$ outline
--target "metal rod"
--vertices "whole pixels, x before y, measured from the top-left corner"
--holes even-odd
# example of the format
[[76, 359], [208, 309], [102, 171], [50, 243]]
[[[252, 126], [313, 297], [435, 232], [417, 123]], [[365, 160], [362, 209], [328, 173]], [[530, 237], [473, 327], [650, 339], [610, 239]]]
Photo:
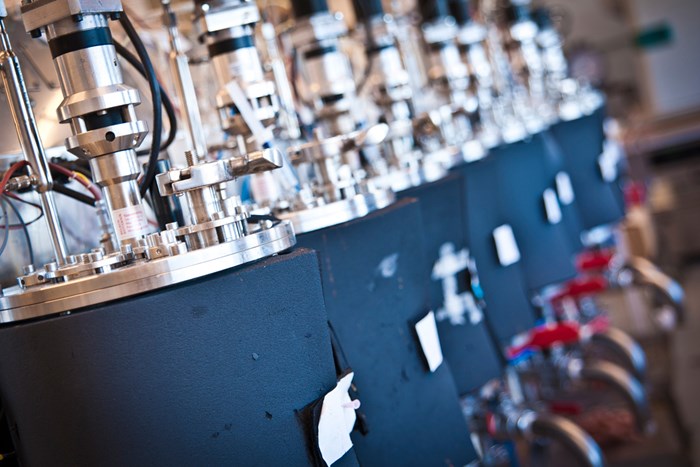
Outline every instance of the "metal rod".
[[182, 114], [188, 129], [190, 147], [200, 161], [205, 160], [208, 152], [206, 140], [196, 93], [187, 55], [183, 52], [175, 14], [170, 5], [170, 0], [160, 0], [164, 10], [163, 21], [168, 31], [171, 49], [169, 57], [176, 90], [183, 110]]
[[262, 26], [262, 32], [265, 40], [279, 99], [282, 112], [282, 122], [288, 134], [288, 138], [294, 140], [301, 138], [301, 132], [296, 114], [294, 99], [292, 90], [283, 59], [276, 42], [276, 34], [274, 26], [270, 23], [264, 23]]
[[4, 21], [6, 14], [4, 2], [0, 0], [0, 65], [3, 83], [7, 94], [10, 109], [25, 159], [29, 162], [32, 174], [36, 176], [39, 182], [37, 188], [40, 198], [56, 261], [60, 265], [64, 265], [68, 254], [59, 217], [57, 211], [54, 196], [52, 190], [53, 182], [46, 155], [38, 129], [18, 59], [12, 48]]

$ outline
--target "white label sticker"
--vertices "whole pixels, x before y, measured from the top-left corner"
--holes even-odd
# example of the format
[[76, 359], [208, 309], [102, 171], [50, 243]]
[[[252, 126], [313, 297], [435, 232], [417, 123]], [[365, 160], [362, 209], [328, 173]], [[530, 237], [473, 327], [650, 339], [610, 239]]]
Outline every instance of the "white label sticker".
[[360, 405], [358, 400], [352, 400], [348, 394], [354, 375], [352, 371], [340, 379], [335, 388], [324, 397], [318, 428], [318, 445], [322, 456], [327, 465], [331, 465], [338, 460], [354, 446], [350, 436], [356, 421], [356, 411]]
[[136, 205], [116, 210], [112, 212], [112, 216], [116, 235], [120, 240], [123, 239], [138, 237], [147, 234], [149, 231], [148, 221], [143, 206]]
[[552, 224], [558, 224], [562, 219], [562, 212], [560, 207], [558, 198], [556, 192], [552, 189], [546, 189], [543, 195], [545, 210], [548, 221]]
[[518, 247], [511, 225], [504, 225], [497, 228], [493, 231], [493, 235], [499, 260], [502, 266], [506, 267], [519, 262], [521, 257]]
[[599, 166], [603, 180], [609, 183], [614, 182], [618, 177], [618, 165], [622, 157], [622, 152], [620, 147], [617, 143], [605, 140], [603, 148], [603, 151], [598, 159]]
[[557, 192], [560, 200], [562, 204], [566, 206], [572, 204], [575, 199], [575, 195], [572, 183], [568, 173], [564, 172], [559, 172], [556, 176], [556, 182]]
[[436, 371], [443, 361], [443, 357], [434, 312], [431, 311], [422, 319], [417, 323], [415, 327], [421, 346], [424, 355], [427, 361], [429, 369], [431, 373]]

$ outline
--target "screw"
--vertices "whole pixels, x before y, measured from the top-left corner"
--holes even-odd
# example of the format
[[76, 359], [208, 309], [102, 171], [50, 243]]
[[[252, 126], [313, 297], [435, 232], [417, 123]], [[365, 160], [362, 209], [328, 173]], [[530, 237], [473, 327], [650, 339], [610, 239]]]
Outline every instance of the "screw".
[[188, 150], [188, 151], [185, 152], [186, 161], [188, 166], [194, 166], [195, 164], [194, 160], [194, 156], [193, 152]]
[[104, 256], [101, 251], [97, 251], [89, 254], [90, 262], [94, 262], [101, 261], [104, 257]]

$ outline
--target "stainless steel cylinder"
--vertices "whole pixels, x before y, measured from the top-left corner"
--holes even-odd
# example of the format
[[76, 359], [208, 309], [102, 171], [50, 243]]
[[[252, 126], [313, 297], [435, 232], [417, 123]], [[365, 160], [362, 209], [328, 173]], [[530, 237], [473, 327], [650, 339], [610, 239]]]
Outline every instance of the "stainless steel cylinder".
[[[66, 0], [57, 0], [46, 2], [28, 2], [22, 6], [23, 19], [28, 30], [34, 33], [42, 31], [46, 33], [64, 98], [58, 109], [59, 121], [70, 125], [73, 135], [66, 140], [66, 148], [78, 157], [89, 159], [96, 181], [105, 191], [106, 200], [119, 242], [133, 244], [147, 231], [147, 222], [136, 181], [140, 172], [134, 150], [143, 140], [147, 132], [146, 123], [137, 119], [134, 107], [141, 102], [138, 92], [124, 84], [121, 70], [108, 25], [110, 16], [121, 12], [121, 4], [117, 1], [105, 1], [98, 7], [91, 7]], [[81, 10], [74, 14], [76, 7]]]
[[356, 86], [349, 59], [341, 49], [339, 39], [348, 32], [342, 18], [328, 13], [320, 13], [299, 21], [291, 33], [291, 39], [301, 65], [301, 74], [303, 78], [308, 99], [312, 101], [316, 115], [327, 134], [332, 136], [350, 133], [355, 129], [355, 122], [350, 114], [352, 105], [356, 95]]
[[[234, 80], [254, 113], [253, 117], [264, 127], [274, 124], [279, 108], [279, 104], [274, 83], [266, 79], [260, 58], [255, 45], [255, 25], [261, 18], [255, 2], [235, 0], [221, 0], [212, 3], [199, 5], [197, 10], [201, 31], [201, 38], [206, 44], [220, 90], [217, 95], [217, 105], [223, 130], [233, 135], [251, 135], [261, 137], [246, 119], [245, 111], [239, 108], [242, 103], [236, 102], [236, 95], [231, 92], [230, 85]], [[259, 147], [269, 141], [258, 141]]]

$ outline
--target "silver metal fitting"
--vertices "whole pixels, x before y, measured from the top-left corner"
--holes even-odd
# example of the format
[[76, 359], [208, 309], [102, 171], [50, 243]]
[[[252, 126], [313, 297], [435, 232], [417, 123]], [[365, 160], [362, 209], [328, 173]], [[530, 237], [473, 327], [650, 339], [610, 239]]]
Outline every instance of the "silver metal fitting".
[[[146, 124], [137, 118], [134, 107], [140, 103], [139, 92], [124, 85], [120, 66], [108, 27], [109, 19], [122, 11], [121, 2], [112, 0], [38, 0], [22, 4], [23, 17], [27, 31], [44, 31], [52, 48], [52, 53], [64, 98], [58, 110], [59, 122], [70, 124], [73, 135], [66, 140], [66, 148], [75, 155], [89, 160], [93, 173], [94, 181], [104, 189], [105, 197], [119, 242], [135, 243], [148, 230], [145, 212], [142, 205], [136, 180], [140, 173], [134, 149], [140, 145], [147, 132]], [[98, 36], [100, 45], [76, 49], [73, 34]]]

